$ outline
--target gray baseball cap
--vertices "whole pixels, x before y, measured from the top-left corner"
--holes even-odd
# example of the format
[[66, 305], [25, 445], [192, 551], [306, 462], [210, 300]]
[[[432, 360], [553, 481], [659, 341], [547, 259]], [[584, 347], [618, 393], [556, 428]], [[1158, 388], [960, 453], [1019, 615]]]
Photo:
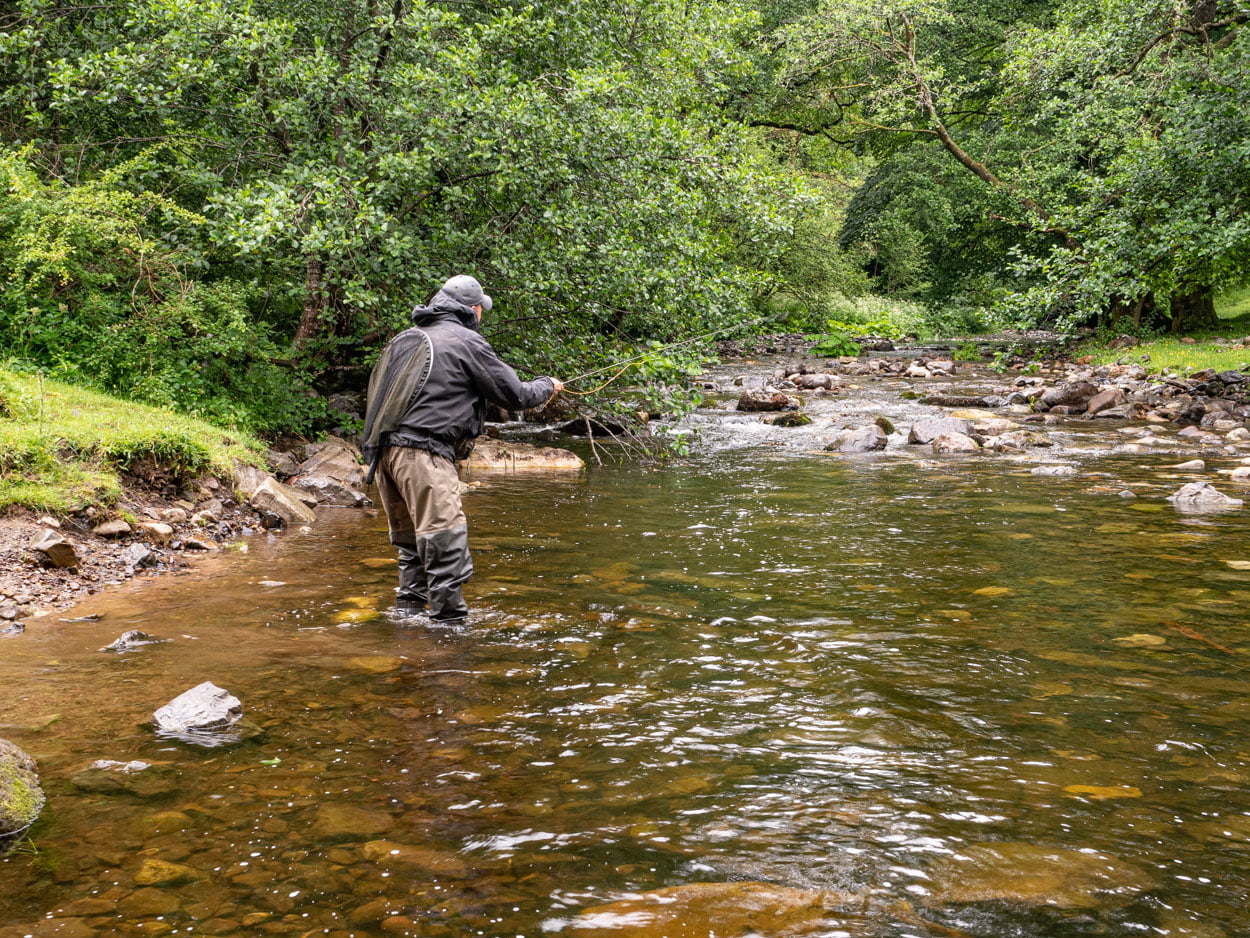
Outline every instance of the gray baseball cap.
[[485, 293], [480, 283], [476, 278], [466, 275], [456, 275], [447, 280], [440, 291], [466, 306], [482, 305], [483, 312], [489, 312], [493, 305], [491, 297]]

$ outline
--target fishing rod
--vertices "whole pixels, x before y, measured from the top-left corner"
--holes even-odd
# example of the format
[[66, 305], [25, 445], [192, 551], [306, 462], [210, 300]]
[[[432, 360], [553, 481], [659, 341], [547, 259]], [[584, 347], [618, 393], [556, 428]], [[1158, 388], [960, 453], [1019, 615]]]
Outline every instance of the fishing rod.
[[592, 391], [574, 391], [566, 389], [565, 393], [580, 396], [596, 393], [611, 384], [627, 371], [630, 366], [648, 357], [685, 345], [704, 340], [729, 331], [746, 328], [778, 318], [774, 315], [761, 317], [751, 321], [738, 323], [652, 349], [603, 367], [580, 374], [565, 381], [566, 385], [616, 369], [620, 369], [612, 378]]

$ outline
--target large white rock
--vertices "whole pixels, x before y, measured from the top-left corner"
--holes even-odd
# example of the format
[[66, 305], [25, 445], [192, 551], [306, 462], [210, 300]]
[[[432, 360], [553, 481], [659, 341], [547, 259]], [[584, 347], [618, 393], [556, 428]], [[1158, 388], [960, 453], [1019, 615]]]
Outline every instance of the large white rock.
[[242, 712], [241, 702], [227, 691], [217, 686], [210, 681], [206, 681], [180, 695], [154, 713], [153, 719], [158, 729], [168, 732], [182, 732], [221, 729], [231, 726], [241, 718]]

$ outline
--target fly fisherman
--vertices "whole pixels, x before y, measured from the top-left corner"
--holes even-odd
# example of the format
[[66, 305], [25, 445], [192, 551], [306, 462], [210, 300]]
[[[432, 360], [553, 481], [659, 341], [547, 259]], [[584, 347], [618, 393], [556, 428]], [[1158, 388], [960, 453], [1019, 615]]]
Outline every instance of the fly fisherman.
[[390, 540], [399, 550], [398, 614], [411, 616], [427, 611], [437, 621], [461, 620], [469, 613], [460, 590], [473, 571], [455, 461], [467, 457], [483, 427], [487, 400], [507, 410], [528, 410], [549, 401], [564, 388], [564, 382], [548, 376], [524, 383], [478, 332], [482, 315], [494, 305], [475, 277], [460, 275], [451, 277], [426, 305], [418, 305], [410, 315], [415, 326], [395, 337], [384, 350], [370, 378], [362, 447], [388, 520]]

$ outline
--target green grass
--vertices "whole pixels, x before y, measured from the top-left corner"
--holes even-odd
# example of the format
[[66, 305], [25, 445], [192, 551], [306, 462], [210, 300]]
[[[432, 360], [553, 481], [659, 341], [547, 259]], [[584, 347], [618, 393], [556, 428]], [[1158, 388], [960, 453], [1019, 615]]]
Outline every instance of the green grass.
[[[1088, 343], [1080, 353], [1091, 355], [1097, 364], [1108, 364], [1122, 359], [1143, 364], [1150, 373], [1170, 371], [1183, 374], [1212, 368], [1217, 371], [1238, 370], [1250, 367], [1250, 346], [1241, 350], [1215, 344], [1215, 338], [1235, 340], [1250, 336], [1250, 286], [1222, 293], [1216, 300], [1216, 312], [1220, 321], [1216, 328], [1192, 333], [1193, 344], [1183, 342], [1181, 337], [1167, 336], [1143, 340], [1139, 346], [1131, 349], [1111, 349], [1100, 343]], [[1150, 360], [1142, 361], [1142, 355], [1148, 355]]]
[[82, 388], [0, 369], [0, 508], [19, 504], [36, 510], [69, 513], [94, 505], [113, 505], [121, 494], [119, 474], [138, 461], [150, 460], [184, 479], [208, 471], [229, 477], [235, 460], [256, 464], [263, 446], [258, 440], [234, 431], [225, 431], [203, 421], [158, 408], [127, 402]]

